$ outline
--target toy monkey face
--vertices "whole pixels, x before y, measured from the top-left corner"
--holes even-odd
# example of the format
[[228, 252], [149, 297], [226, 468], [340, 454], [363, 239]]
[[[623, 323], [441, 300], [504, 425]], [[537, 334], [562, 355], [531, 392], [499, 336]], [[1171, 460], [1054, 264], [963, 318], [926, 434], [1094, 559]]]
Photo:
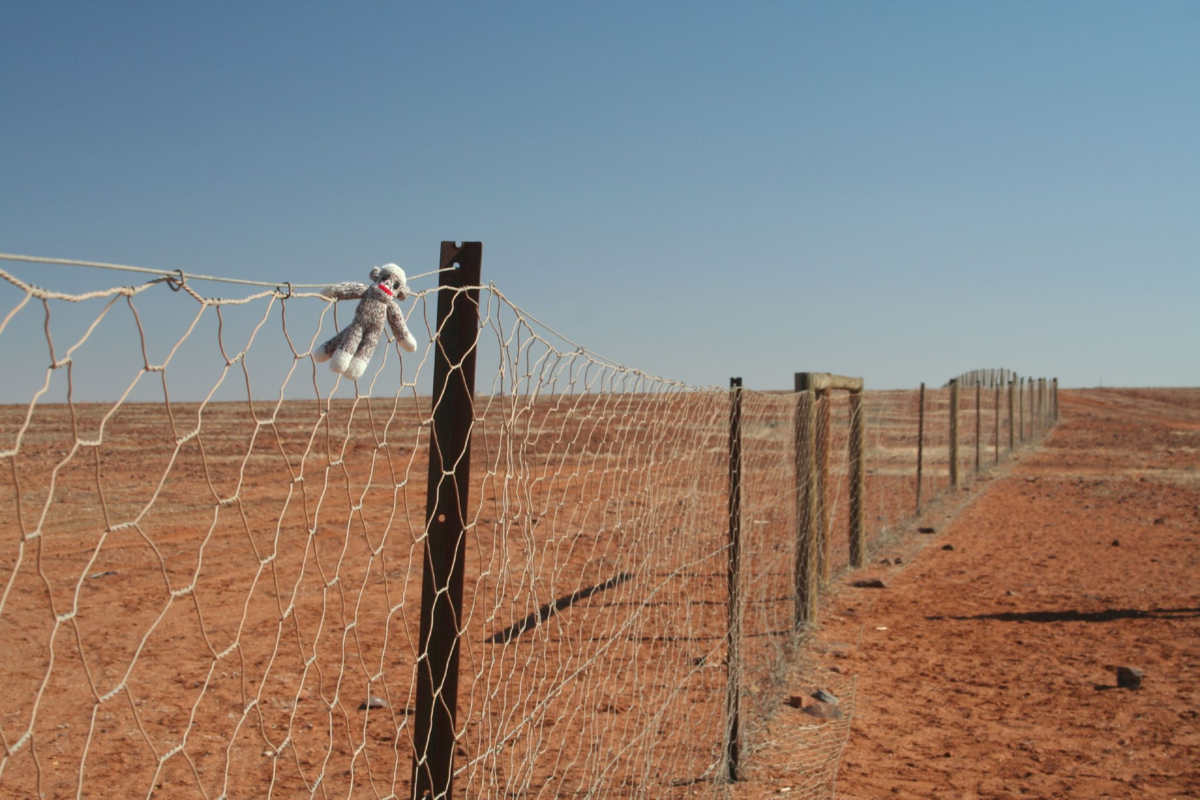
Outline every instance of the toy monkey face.
[[407, 296], [406, 277], [401, 269], [394, 265], [386, 265], [385, 267], [372, 269], [370, 275], [371, 280], [375, 282], [377, 290], [388, 297], [403, 301]]

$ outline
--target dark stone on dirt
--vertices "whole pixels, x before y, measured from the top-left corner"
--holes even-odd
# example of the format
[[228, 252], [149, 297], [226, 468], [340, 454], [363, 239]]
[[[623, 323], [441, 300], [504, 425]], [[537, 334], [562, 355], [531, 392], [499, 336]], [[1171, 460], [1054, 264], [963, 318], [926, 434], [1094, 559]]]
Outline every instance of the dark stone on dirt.
[[891, 565], [892, 562], [887, 558], [885, 558], [880, 561], [880, 564], [887, 565]]
[[948, 544], [944, 545], [940, 548], [944, 551], [953, 551], [954, 549], [953, 545]]
[[885, 582], [879, 578], [864, 578], [860, 579], [854, 580], [851, 585], [858, 588], [877, 588], [881, 589], [886, 588]]
[[1119, 539], [1114, 539], [1111, 544], [1111, 546], [1115, 547], [1119, 547], [1120, 545]]
[[918, 532], [926, 534], [931, 534], [935, 533], [935, 528], [927, 526], [923, 526], [918, 528]]
[[107, 571], [99, 572], [87, 575], [87, 579], [94, 579], [111, 576], [115, 576], [119, 574], [117, 571], [109, 570]]
[[1153, 524], [1157, 525], [1161, 525], [1165, 524], [1165, 518], [1160, 517], [1155, 519]]
[[1117, 681], [1119, 687], [1135, 690], [1140, 688], [1143, 676], [1142, 671], [1131, 667], [1122, 666], [1116, 669]]
[[818, 690], [812, 693], [811, 697], [820, 702], [833, 705], [839, 705], [839, 698], [824, 690]]
[[820, 719], [837, 719], [842, 717], [842, 713], [840, 709], [835, 706], [817, 702], [803, 708], [801, 712]]
[[388, 708], [388, 704], [386, 700], [377, 696], [369, 696], [367, 700], [360, 705], [359, 710]]

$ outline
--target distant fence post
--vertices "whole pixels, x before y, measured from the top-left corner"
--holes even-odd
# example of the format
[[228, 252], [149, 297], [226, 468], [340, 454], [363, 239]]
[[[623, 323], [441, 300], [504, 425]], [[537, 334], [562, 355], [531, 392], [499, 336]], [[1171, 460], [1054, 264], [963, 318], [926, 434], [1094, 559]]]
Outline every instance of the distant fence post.
[[1053, 380], [1053, 419], [1056, 424], [1059, 419], [1058, 390], [1058, 380], [1056, 376]]
[[1024, 418], [1024, 377], [1018, 378], [1017, 395], [1017, 416], [1018, 438], [1021, 443], [1025, 441]]
[[740, 660], [741, 616], [739, 612], [741, 500], [741, 442], [742, 378], [731, 378], [730, 407], [729, 467], [730, 479], [729, 493], [728, 640], [726, 743], [727, 779], [736, 782], [739, 777], [740, 743], [740, 690], [741, 664]]
[[794, 446], [797, 517], [796, 524], [797, 534], [795, 568], [795, 627], [814, 622], [817, 616], [819, 575], [818, 571], [817, 508], [816, 430], [817, 425], [815, 393], [812, 388], [810, 373], [794, 373], [796, 397], [795, 442]]
[[976, 381], [975, 388], [975, 471], [977, 474], [981, 468], [981, 384]]
[[959, 385], [957, 379], [951, 379], [950, 384], [949, 460], [949, 474], [951, 488], [958, 488], [958, 423]]
[[829, 580], [831, 569], [830, 507], [828, 501], [828, 472], [830, 441], [832, 422], [831, 408], [832, 402], [832, 392], [828, 387], [816, 392], [818, 416], [816, 456], [817, 454], [817, 489], [816, 493], [818, 553], [818, 564], [821, 583], [825, 583]]
[[1015, 438], [1016, 434], [1015, 427], [1014, 409], [1015, 401], [1015, 378], [1010, 376], [1007, 388], [1008, 418], [1008, 443], [1010, 454], [1015, 448]]
[[476, 352], [479, 324], [479, 293], [482, 247], [481, 242], [442, 242], [437, 313], [437, 335], [434, 348], [433, 395], [434, 408], [429, 449], [424, 557], [419, 641], [422, 652], [416, 670], [416, 705], [414, 722], [413, 797], [452, 797], [453, 763], [456, 733], [460, 621], [462, 617], [465, 548], [465, 520], [470, 488], [470, 455]]
[[920, 385], [919, 398], [918, 425], [917, 469], [916, 482], [916, 513], [920, 514], [921, 506], [922, 484], [923, 442], [924, 434], [925, 400], [925, 385], [923, 381]]
[[850, 563], [852, 567], [859, 568], [864, 564], [863, 530], [864, 504], [865, 458], [865, 416], [863, 402], [864, 398], [863, 389], [850, 392], [849, 398], [850, 420], [849, 458], [850, 462], [849, 511], [849, 537]]
[[999, 381], [994, 384], [994, 409], [995, 413], [994, 436], [994, 463], [998, 464], [1000, 451], [1001, 401], [1001, 391]]

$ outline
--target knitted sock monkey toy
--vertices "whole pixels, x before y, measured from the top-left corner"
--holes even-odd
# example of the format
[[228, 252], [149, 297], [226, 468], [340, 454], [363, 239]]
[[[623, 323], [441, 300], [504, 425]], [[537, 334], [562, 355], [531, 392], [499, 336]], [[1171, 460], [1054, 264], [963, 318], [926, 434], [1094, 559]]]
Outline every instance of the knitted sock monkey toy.
[[355, 282], [344, 282], [323, 290], [322, 294], [340, 300], [361, 298], [352, 322], [314, 351], [314, 360], [320, 362], [331, 360], [331, 370], [356, 380], [363, 374], [373, 354], [386, 322], [401, 347], [408, 352], [416, 351], [416, 341], [408, 329], [398, 303], [408, 297], [405, 271], [395, 264], [385, 264], [370, 271], [371, 286]]

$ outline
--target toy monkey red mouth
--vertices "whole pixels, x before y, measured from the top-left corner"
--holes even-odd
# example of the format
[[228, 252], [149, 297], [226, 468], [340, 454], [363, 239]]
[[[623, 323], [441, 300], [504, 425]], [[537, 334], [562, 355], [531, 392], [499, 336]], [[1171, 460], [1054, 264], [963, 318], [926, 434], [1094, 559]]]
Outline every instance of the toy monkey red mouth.
[[384, 283], [378, 284], [378, 288], [385, 293], [390, 297], [394, 297], [394, 292]]

